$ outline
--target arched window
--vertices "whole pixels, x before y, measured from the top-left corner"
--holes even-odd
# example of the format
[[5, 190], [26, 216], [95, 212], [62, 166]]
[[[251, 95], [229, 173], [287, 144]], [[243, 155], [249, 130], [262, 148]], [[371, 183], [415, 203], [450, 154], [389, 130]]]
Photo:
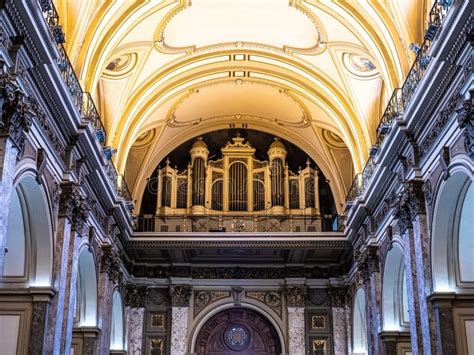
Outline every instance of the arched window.
[[442, 186], [437, 197], [433, 221], [432, 254], [431, 259], [434, 292], [455, 292], [463, 288], [472, 288], [474, 284], [474, 242], [472, 235], [472, 227], [474, 223], [474, 185], [469, 177], [463, 173], [457, 172], [451, 175]]
[[118, 291], [115, 291], [113, 295], [112, 317], [111, 326], [110, 350], [125, 350], [124, 331], [123, 307], [121, 295]]
[[458, 241], [457, 251], [458, 249], [459, 279], [459, 284], [474, 282], [474, 239], [473, 235], [474, 217], [474, 184], [470, 183], [467, 189], [467, 191], [460, 205], [459, 222]]
[[28, 223], [27, 212], [24, 200], [21, 192], [18, 188], [12, 192], [9, 211], [6, 244], [7, 252], [5, 253], [3, 275], [4, 277], [27, 278], [27, 260], [26, 255], [27, 243]]
[[385, 261], [382, 286], [382, 301], [383, 329], [386, 331], [400, 331], [402, 330], [409, 331], [409, 321], [408, 302], [403, 251], [396, 243], [387, 254]]
[[75, 312], [78, 324], [79, 327], [90, 326], [97, 326], [97, 281], [95, 264], [93, 254], [85, 248], [79, 253], [76, 303], [76, 307]]
[[368, 351], [367, 340], [366, 309], [366, 299], [364, 290], [361, 288], [359, 288], [356, 293], [354, 301], [353, 310], [353, 354], [367, 354]]
[[0, 270], [0, 278], [5, 282], [23, 283], [29, 286], [51, 286], [53, 255], [53, 239], [51, 227], [51, 220], [47, 206], [45, 193], [42, 188], [33, 177], [26, 175], [13, 190], [8, 208], [9, 213], [7, 225], [6, 244], [7, 251], [4, 258], [3, 270]]

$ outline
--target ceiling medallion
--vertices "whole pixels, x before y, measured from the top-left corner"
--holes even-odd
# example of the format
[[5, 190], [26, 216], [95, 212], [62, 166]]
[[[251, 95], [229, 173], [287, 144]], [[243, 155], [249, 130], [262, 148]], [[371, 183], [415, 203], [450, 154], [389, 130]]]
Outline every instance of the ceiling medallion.
[[115, 77], [124, 75], [129, 73], [135, 66], [136, 60], [136, 53], [127, 53], [118, 56], [112, 59], [107, 65], [105, 69], [104, 74]]
[[231, 350], [236, 351], [240, 351], [245, 349], [249, 346], [250, 342], [250, 334], [249, 330], [245, 326], [238, 324], [233, 324], [227, 328], [224, 333], [224, 339], [225, 343]]
[[152, 142], [156, 135], [156, 131], [155, 129], [151, 129], [141, 134], [136, 140], [133, 146], [134, 148], [143, 147], [148, 145]]
[[324, 141], [332, 148], [337, 149], [347, 149], [347, 147], [342, 139], [335, 133], [329, 130], [323, 129], [322, 128], [322, 133]]
[[378, 74], [377, 68], [371, 60], [365, 56], [359, 54], [351, 53], [344, 53], [343, 58], [343, 62], [347, 70], [353, 74], [359, 76], [367, 77], [372, 76]]

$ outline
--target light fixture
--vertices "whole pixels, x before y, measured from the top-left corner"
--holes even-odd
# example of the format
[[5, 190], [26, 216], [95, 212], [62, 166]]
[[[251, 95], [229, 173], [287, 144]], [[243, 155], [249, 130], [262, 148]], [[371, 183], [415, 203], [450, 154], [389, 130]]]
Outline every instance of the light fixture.
[[421, 50], [421, 46], [419, 44], [415, 43], [411, 43], [409, 47], [409, 49], [417, 55], [420, 51]]
[[105, 132], [102, 128], [98, 128], [97, 130], [96, 128], [96, 137], [98, 141], [102, 144], [105, 143], [105, 137], [106, 139]]
[[104, 153], [104, 155], [107, 160], [111, 160], [113, 156], [117, 151], [116, 149], [112, 149], [111, 147], [105, 147], [103, 151]]
[[453, 4], [453, 0], [438, 0], [438, 4], [443, 7], [448, 8]]

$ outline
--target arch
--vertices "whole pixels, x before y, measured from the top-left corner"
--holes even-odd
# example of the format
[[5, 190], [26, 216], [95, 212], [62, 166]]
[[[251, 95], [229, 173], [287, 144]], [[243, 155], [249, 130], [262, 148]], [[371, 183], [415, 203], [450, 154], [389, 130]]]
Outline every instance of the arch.
[[113, 296], [112, 312], [111, 327], [110, 346], [110, 350], [125, 350], [124, 325], [124, 312], [122, 298], [118, 290], [115, 290]]
[[53, 237], [51, 221], [46, 195], [41, 185], [35, 180], [33, 172], [27, 171], [17, 176], [9, 207], [9, 222], [7, 234], [7, 246], [10, 250], [10, 254], [6, 253], [5, 262], [2, 278], [2, 282], [19, 282], [26, 283], [30, 286], [52, 286], [53, 252]]
[[76, 302], [76, 312], [78, 324], [81, 328], [85, 326], [89, 327], [97, 325], [97, 284], [98, 286], [94, 256], [87, 247], [83, 247], [79, 252], [78, 263], [77, 291]]
[[275, 329], [267, 319], [258, 312], [247, 308], [235, 307], [221, 311], [214, 315], [204, 324], [199, 333], [195, 344], [194, 353], [203, 354], [213, 351], [230, 351], [230, 353], [240, 353], [249, 354], [253, 351], [264, 351], [270, 354], [280, 354], [281, 350], [281, 345]]
[[[196, 323], [193, 328], [190, 334], [188, 345], [188, 352], [192, 353], [194, 350], [198, 334], [209, 319], [216, 314], [227, 309], [233, 308], [235, 307], [233, 303], [226, 303], [206, 312], [202, 318], [198, 318]], [[281, 353], [284, 354], [286, 353], [286, 345], [283, 334], [282, 329], [279, 324], [267, 311], [263, 309], [259, 306], [247, 302], [243, 302], [240, 306], [240, 308], [245, 308], [253, 310], [262, 315], [265, 319], [269, 321], [276, 331], [280, 341], [281, 349]]]
[[366, 298], [365, 291], [361, 288], [359, 288], [356, 293], [354, 298], [353, 311], [353, 354], [368, 354], [367, 333], [366, 310]]
[[465, 288], [474, 287], [474, 280], [471, 273], [465, 274], [468, 269], [474, 267], [472, 256], [473, 245], [472, 238], [466, 238], [467, 234], [473, 236], [470, 230], [474, 218], [473, 201], [474, 196], [472, 178], [461, 170], [457, 170], [444, 182], [440, 186], [437, 194], [433, 217], [431, 249], [431, 267], [433, 287], [433, 292], [458, 292]]
[[409, 324], [408, 303], [406, 282], [403, 250], [398, 244], [394, 244], [392, 248], [388, 252], [385, 260], [382, 285], [382, 304], [383, 330], [388, 331], [392, 331], [409, 330]]

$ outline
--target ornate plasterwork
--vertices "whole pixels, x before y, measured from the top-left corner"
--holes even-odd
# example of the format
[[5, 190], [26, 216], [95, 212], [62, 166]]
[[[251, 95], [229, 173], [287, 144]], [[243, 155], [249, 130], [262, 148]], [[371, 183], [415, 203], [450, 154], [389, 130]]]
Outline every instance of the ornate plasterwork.
[[343, 65], [350, 73], [359, 77], [369, 78], [379, 74], [379, 72], [376, 67], [372, 60], [365, 56], [357, 53], [351, 53], [347, 52], [342, 55]]
[[131, 72], [136, 66], [137, 62], [137, 53], [125, 53], [123, 54], [117, 55], [109, 61], [103, 73], [106, 77], [115, 78], [113, 79], [121, 78], [125, 76]]
[[[300, 99], [287, 88], [283, 88], [266, 82], [248, 79], [230, 79], [212, 81], [198, 87], [189, 90], [174, 103], [168, 112], [166, 122], [169, 127], [184, 127], [196, 125], [207, 121], [219, 119], [228, 119], [230, 116], [237, 120], [254, 119], [262, 120], [266, 122], [294, 128], [307, 128], [311, 123], [312, 119], [310, 111]], [[244, 85], [249, 86], [258, 85], [273, 90], [293, 105], [295, 105], [300, 113], [301, 117], [299, 121], [291, 122], [274, 117], [266, 117], [246, 114], [242, 113], [231, 115], [226, 115], [206, 117], [198, 117], [192, 120], [184, 122], [179, 120], [178, 115], [179, 109], [192, 97], [201, 93], [203, 89], [218, 85], [229, 84], [231, 83], [238, 85]]]
[[184, 11], [192, 6], [192, 0], [180, 0], [179, 4], [162, 19], [157, 28], [154, 37], [155, 48], [162, 53], [171, 54], [185, 53], [187, 55], [209, 52], [226, 49], [238, 48], [261, 49], [278, 52], [291, 55], [293, 54], [316, 55], [321, 53], [326, 49], [327, 38], [325, 31], [321, 23], [312, 11], [304, 5], [302, 0], [290, 0], [288, 6], [297, 10], [311, 21], [317, 34], [314, 45], [304, 48], [300, 48], [288, 45], [279, 48], [279, 47], [263, 43], [244, 41], [233, 41], [221, 43], [217, 43], [199, 47], [194, 44], [180, 47], [171, 45], [166, 42], [165, 35], [167, 27], [176, 16], [181, 15]]

